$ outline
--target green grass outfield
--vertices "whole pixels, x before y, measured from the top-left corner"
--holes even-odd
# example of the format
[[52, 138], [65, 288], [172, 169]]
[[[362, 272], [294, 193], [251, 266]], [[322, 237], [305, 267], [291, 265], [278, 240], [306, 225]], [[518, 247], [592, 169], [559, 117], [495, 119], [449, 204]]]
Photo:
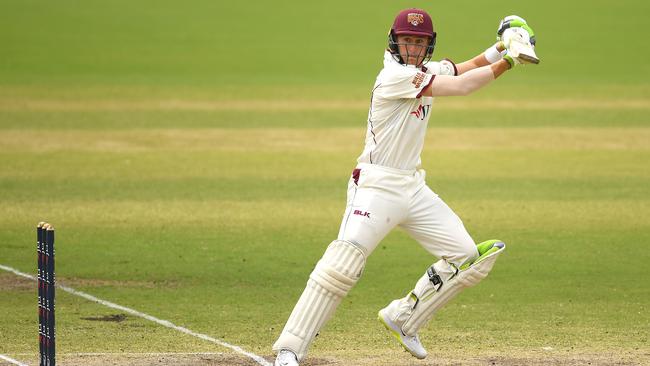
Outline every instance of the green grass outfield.
[[[271, 359], [271, 348], [313, 268], [328, 243], [336, 237], [344, 207], [347, 179], [362, 149], [370, 89], [380, 66], [387, 29], [397, 11], [410, 5], [430, 10], [439, 35], [435, 56], [463, 60], [489, 47], [499, 18], [514, 12], [527, 18], [538, 34], [539, 66], [517, 68], [480, 92], [464, 98], [439, 98], [433, 108], [423, 159], [429, 185], [460, 215], [476, 241], [499, 237], [509, 245], [487, 280], [446, 306], [420, 336], [432, 355], [427, 361], [417, 361], [401, 350], [376, 319], [376, 312], [392, 299], [405, 294], [434, 259], [399, 229], [388, 236], [370, 257], [364, 275], [315, 342], [306, 365], [557, 364], [650, 364], [650, 271], [647, 245], [650, 240], [650, 75], [644, 30], [650, 6], [644, 1], [502, 2], [475, 6], [414, 1], [253, 2], [55, 1], [0, 1], [0, 264], [35, 274], [35, 224], [46, 219], [57, 228], [57, 278], [60, 283], [224, 341]], [[123, 313], [61, 291], [57, 293], [57, 350], [61, 365], [255, 365], [252, 361], [219, 346], [128, 314], [119, 322], [89, 320]], [[34, 365], [38, 351], [35, 283], [0, 270], [0, 354]]]

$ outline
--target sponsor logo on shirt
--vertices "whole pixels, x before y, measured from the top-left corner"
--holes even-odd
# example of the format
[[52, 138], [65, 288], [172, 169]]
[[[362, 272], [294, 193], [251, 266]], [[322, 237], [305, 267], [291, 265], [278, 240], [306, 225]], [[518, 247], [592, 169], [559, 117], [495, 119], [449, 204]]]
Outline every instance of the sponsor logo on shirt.
[[421, 85], [424, 80], [425, 76], [425, 74], [421, 72], [418, 72], [414, 77], [412, 81], [412, 85], [413, 84], [415, 88], [420, 88]]
[[363, 211], [359, 210], [354, 210], [354, 215], [359, 215], [365, 217], [370, 218], [370, 213], [368, 212]]
[[429, 112], [431, 105], [424, 105], [420, 104], [417, 110], [411, 112], [410, 114], [415, 115], [417, 119], [423, 120], [425, 119]]
[[407, 22], [413, 25], [414, 26], [418, 26], [418, 25], [423, 23], [424, 22], [424, 18], [423, 14], [415, 13], [409, 13], [407, 16]]

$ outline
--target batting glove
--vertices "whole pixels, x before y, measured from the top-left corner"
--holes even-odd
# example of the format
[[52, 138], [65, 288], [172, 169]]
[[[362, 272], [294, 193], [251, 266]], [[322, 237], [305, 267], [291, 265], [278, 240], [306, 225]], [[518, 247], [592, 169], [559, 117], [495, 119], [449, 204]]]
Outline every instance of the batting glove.
[[[528, 63], [533, 64], [537, 64], [540, 62], [535, 52], [534, 46], [530, 43], [528, 32], [522, 28], [510, 28], [505, 30], [502, 36], [503, 42], [507, 50], [507, 54], [515, 61], [520, 64], [524, 64]], [[511, 66], [515, 66], [512, 63]]]
[[501, 20], [499, 25], [497, 31], [496, 37], [497, 41], [502, 41], [504, 31], [509, 28], [521, 28], [527, 31], [529, 35], [531, 45], [535, 47], [536, 41], [535, 34], [532, 28], [527, 24], [526, 20], [516, 15], [510, 15]]

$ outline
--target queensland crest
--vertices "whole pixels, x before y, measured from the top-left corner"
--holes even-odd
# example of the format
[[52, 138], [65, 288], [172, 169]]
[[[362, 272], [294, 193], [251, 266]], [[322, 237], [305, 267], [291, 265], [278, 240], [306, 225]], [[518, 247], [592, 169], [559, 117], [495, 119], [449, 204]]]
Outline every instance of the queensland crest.
[[417, 26], [420, 24], [424, 23], [424, 18], [423, 14], [417, 13], [410, 13], [408, 14], [407, 15], [407, 22], [413, 25], [413, 26]]

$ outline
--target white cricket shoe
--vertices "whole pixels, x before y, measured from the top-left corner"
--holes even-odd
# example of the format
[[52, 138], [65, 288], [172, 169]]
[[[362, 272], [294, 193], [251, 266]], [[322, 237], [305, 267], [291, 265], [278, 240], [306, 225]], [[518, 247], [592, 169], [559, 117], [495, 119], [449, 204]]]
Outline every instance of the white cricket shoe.
[[275, 361], [274, 366], [299, 366], [296, 355], [292, 351], [284, 349], [280, 350]]
[[401, 327], [392, 321], [386, 313], [386, 309], [381, 309], [378, 314], [378, 319], [393, 335], [400, 343], [407, 352], [411, 353], [415, 357], [419, 359], [424, 359], [427, 355], [427, 351], [422, 345], [417, 334], [414, 336], [410, 336], [403, 334]]

